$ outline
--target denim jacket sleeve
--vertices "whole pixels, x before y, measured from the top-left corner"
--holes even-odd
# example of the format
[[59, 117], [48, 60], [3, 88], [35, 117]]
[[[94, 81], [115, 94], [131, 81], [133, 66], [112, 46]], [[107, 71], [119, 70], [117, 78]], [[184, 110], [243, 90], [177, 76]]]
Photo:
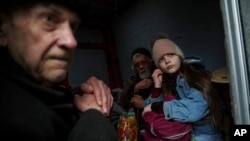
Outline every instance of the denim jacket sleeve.
[[180, 99], [179, 100], [175, 100], [169, 101], [164, 102], [164, 111], [165, 119], [172, 119], [176, 121], [183, 122], [194, 122], [198, 121], [204, 117], [209, 113], [209, 110], [207, 102], [199, 90], [196, 89], [189, 86], [185, 80], [184, 78], [180, 78], [180, 76], [178, 76], [176, 89], [180, 97]]
[[157, 102], [163, 101], [163, 99], [164, 99], [162, 94], [161, 93], [158, 97], [154, 98], [153, 99], [150, 95], [147, 99], [144, 100], [144, 107], [152, 103]]

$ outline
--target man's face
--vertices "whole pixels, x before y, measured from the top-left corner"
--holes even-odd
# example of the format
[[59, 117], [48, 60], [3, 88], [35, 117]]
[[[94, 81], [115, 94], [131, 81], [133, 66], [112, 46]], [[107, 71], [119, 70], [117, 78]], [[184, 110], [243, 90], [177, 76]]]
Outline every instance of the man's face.
[[80, 21], [76, 15], [71, 11], [62, 7], [54, 5], [37, 5], [32, 8], [27, 10], [20, 10], [19, 12], [15, 12], [13, 16], [8, 20], [4, 21], [3, 26], [3, 30], [6, 35], [8, 49], [15, 60], [21, 66], [36, 79], [44, 85], [48, 86], [52, 86], [57, 83], [65, 79], [73, 57], [74, 51], [77, 45], [74, 33]]
[[152, 70], [152, 62], [146, 55], [140, 54], [135, 54], [133, 57], [132, 62], [133, 68], [134, 66], [134, 70], [138, 75], [139, 73], [140, 78], [143, 79], [150, 77]]

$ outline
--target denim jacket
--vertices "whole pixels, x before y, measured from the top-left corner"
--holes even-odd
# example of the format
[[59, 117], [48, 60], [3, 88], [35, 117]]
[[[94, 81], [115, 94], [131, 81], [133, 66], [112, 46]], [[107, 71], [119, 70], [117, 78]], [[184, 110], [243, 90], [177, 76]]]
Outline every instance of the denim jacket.
[[[169, 120], [170, 119], [181, 122], [191, 122], [193, 123], [200, 120], [207, 115], [208, 115], [209, 111], [208, 105], [207, 102], [199, 90], [189, 86], [185, 79], [178, 75], [177, 80], [177, 84], [176, 89], [178, 94], [180, 98], [179, 100], [175, 100], [169, 101], [164, 102], [163, 107], [164, 111], [165, 119]], [[159, 97], [155, 98], [148, 97], [144, 102], [145, 106], [152, 103], [156, 102], [163, 101], [163, 97], [162, 93]]]

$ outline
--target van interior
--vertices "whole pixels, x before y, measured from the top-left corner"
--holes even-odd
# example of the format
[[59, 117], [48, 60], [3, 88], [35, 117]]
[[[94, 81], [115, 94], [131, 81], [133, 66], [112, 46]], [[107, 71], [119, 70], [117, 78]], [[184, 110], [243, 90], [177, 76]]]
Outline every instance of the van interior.
[[[222, 96], [229, 111], [229, 116], [225, 117], [225, 135], [225, 140], [229, 140], [229, 129], [232, 124], [250, 124], [249, 111], [249, 65], [250, 59], [247, 57], [250, 51], [250, 33], [249, 29], [250, 21], [249, 10], [250, 2], [246, 0], [239, 1], [235, 0], [133, 0], [90, 0], [90, 6], [88, 15], [80, 27], [76, 35], [78, 42], [78, 47], [75, 54], [74, 62], [69, 73], [69, 82], [72, 87], [76, 87], [91, 76], [95, 76], [107, 83], [112, 90], [122, 90], [126, 79], [134, 73], [131, 67], [130, 57], [131, 53], [135, 48], [142, 47], [149, 49], [149, 42], [153, 35], [157, 33], [164, 32], [176, 42], [182, 49], [186, 57], [193, 55], [199, 56], [203, 59], [206, 69], [212, 73], [217, 71], [222, 68], [226, 68], [226, 76], [229, 82], [227, 83], [215, 83], [220, 95]], [[79, 0], [79, 4], [81, 4], [84, 0]]]

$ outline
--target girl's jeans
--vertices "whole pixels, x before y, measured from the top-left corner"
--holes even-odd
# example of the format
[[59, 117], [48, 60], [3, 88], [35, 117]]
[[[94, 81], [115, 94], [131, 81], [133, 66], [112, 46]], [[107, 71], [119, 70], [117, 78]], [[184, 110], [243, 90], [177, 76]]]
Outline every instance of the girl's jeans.
[[208, 124], [197, 125], [193, 125], [193, 135], [195, 139], [195, 141], [222, 141], [222, 137], [221, 132], [215, 129], [212, 124], [208, 123]]

